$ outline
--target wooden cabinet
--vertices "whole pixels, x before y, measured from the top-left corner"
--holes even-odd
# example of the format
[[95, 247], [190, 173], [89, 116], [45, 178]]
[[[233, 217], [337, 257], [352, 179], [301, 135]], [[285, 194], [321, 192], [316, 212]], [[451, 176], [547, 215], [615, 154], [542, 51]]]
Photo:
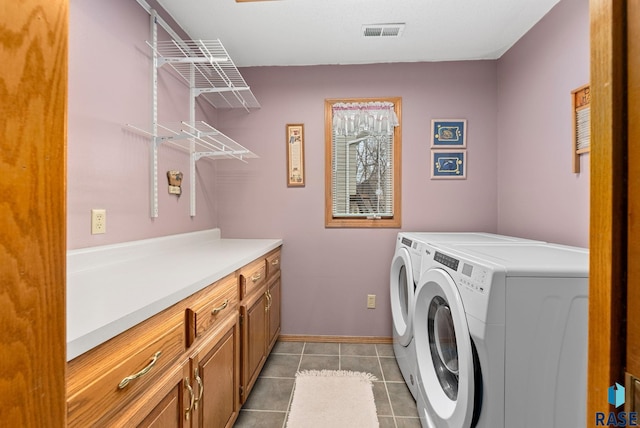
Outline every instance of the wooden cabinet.
[[159, 377], [166, 371], [185, 350], [184, 313], [173, 307], [144, 322], [69, 362], [67, 372], [67, 393], [68, 425], [81, 427], [103, 425], [117, 413], [144, 394], [159, 381]]
[[191, 378], [196, 381], [193, 387], [194, 395], [194, 402], [191, 411], [191, 427], [219, 428], [232, 427], [237, 418], [240, 406], [239, 397], [240, 349], [237, 307], [235, 314], [231, 317], [219, 328], [207, 337], [197, 346], [190, 358]]
[[187, 330], [186, 334], [187, 346], [191, 346], [197, 338], [202, 337], [219, 325], [221, 321], [225, 320], [228, 316], [237, 314], [239, 301], [237, 276], [232, 274], [217, 282], [215, 286], [211, 286], [201, 292], [197, 295], [192, 304], [188, 304], [186, 311], [186, 318]]
[[280, 315], [281, 287], [280, 275], [278, 272], [277, 276], [269, 281], [268, 291], [268, 316], [267, 353], [268, 355], [279, 337], [281, 324]]
[[259, 258], [242, 268], [239, 275], [240, 287], [240, 298], [244, 300], [248, 297], [256, 293], [260, 293], [264, 291], [263, 287], [266, 282], [267, 276], [267, 268], [264, 258]]
[[280, 248], [253, 262], [240, 272], [240, 286], [242, 298], [240, 305], [242, 347], [241, 392], [241, 404], [246, 401], [271, 350], [276, 341], [280, 331]]
[[[187, 342], [190, 347], [184, 356], [178, 362], [172, 373], [168, 375], [162, 393], [156, 398], [150, 394], [144, 399], [157, 404], [150, 412], [134, 408], [135, 415], [148, 414], [139, 426], [163, 428], [170, 427], [193, 428], [197, 427], [218, 428], [232, 427], [239, 413], [239, 368], [240, 364], [238, 306], [238, 290], [236, 277], [234, 273], [199, 293], [187, 302], [186, 309]], [[131, 423], [125, 420], [115, 425], [122, 426]]]
[[180, 359], [155, 382], [141, 397], [119, 412], [107, 419], [100, 422], [97, 426], [123, 427], [184, 428], [190, 428], [190, 420], [186, 413], [194, 393], [189, 389], [191, 384], [188, 360]]
[[145, 428], [178, 427], [184, 427], [181, 409], [181, 383], [177, 384], [171, 390], [163, 399], [138, 426], [140, 428]]
[[68, 363], [67, 394], [68, 427], [104, 426], [131, 427], [231, 428], [238, 416], [240, 407], [257, 378], [280, 332], [280, 249], [258, 259], [173, 306], [76, 358]]
[[276, 249], [268, 254], [265, 258], [266, 264], [267, 274], [268, 278], [273, 278], [276, 274], [280, 272], [281, 254], [280, 249]]
[[280, 333], [281, 323], [281, 279], [280, 266], [281, 252], [279, 248], [266, 255], [267, 273], [268, 323], [267, 332], [267, 355], [270, 353], [277, 340]]
[[240, 313], [242, 329], [241, 333], [242, 337], [242, 350], [241, 403], [245, 402], [257, 378], [260, 371], [266, 360], [267, 309], [267, 300], [266, 293], [263, 291], [254, 295], [253, 298], [243, 301], [240, 308]]
[[[104, 426], [193, 427], [197, 426], [220, 427], [231, 426], [237, 417], [239, 406], [239, 371], [240, 361], [239, 342], [237, 278], [235, 272], [185, 300], [69, 362], [67, 387], [68, 423], [69, 427]], [[227, 422], [218, 424], [208, 421], [222, 419]], [[205, 387], [208, 378], [210, 393]], [[215, 412], [214, 418], [207, 412]]]

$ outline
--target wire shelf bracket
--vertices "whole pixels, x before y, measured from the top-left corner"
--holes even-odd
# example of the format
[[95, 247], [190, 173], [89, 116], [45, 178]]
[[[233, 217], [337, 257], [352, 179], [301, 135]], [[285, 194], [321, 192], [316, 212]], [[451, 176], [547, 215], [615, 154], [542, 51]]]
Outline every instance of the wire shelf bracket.
[[253, 94], [222, 44], [219, 40], [174, 40], [156, 41], [150, 46], [158, 56], [157, 67], [167, 64], [177, 72], [197, 95], [201, 95], [216, 108], [244, 108], [248, 112], [253, 108], [260, 108], [260, 105]]
[[[152, 51], [151, 84], [152, 106], [150, 131], [132, 124], [127, 124], [134, 132], [151, 139], [150, 158], [150, 216], [154, 218], [158, 217], [158, 147], [163, 144], [176, 146], [190, 154], [190, 214], [193, 218], [196, 214], [196, 162], [202, 158], [219, 159], [232, 159], [244, 161], [258, 156], [205, 122], [195, 120], [195, 99], [200, 96], [215, 108], [230, 109], [244, 108], [248, 113], [252, 109], [260, 108], [260, 105], [219, 40], [182, 40], [145, 0], [136, 0], [150, 14], [151, 42], [147, 42]], [[166, 65], [174, 71], [186, 82], [190, 90], [189, 105], [189, 120], [176, 123], [158, 124], [158, 70]], [[158, 25], [162, 26], [168, 33], [172, 39], [164, 41], [158, 41]]]

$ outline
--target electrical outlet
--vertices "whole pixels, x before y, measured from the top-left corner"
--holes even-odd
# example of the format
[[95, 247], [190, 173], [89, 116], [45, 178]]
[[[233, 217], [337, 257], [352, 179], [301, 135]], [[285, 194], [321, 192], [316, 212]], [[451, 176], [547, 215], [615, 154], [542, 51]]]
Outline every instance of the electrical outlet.
[[369, 294], [367, 297], [367, 308], [372, 309], [374, 309], [376, 306], [376, 295], [374, 294]]
[[91, 234], [102, 234], [106, 233], [106, 209], [92, 209], [91, 214]]

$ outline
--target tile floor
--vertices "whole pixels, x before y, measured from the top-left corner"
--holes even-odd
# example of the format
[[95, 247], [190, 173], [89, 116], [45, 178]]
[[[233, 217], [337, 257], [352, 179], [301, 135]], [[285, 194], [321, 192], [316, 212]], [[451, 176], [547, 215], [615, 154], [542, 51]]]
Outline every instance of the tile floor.
[[313, 342], [277, 342], [263, 369], [234, 426], [242, 428], [284, 428], [292, 398], [296, 371], [311, 369], [348, 370], [370, 372], [378, 378], [373, 387], [380, 428], [419, 428], [420, 424], [415, 402], [403, 379], [396, 362], [391, 344], [319, 343]]

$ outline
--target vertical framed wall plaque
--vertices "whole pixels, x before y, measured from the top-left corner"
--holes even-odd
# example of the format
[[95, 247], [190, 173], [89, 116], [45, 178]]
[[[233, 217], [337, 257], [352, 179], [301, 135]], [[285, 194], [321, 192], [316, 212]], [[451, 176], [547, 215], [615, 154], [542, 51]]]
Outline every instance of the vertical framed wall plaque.
[[572, 97], [572, 118], [573, 124], [572, 159], [572, 170], [575, 174], [580, 172], [580, 155], [586, 153], [590, 152], [590, 86], [587, 84], [571, 91]]
[[304, 124], [286, 124], [287, 166], [287, 183], [288, 187], [305, 187], [304, 157]]

